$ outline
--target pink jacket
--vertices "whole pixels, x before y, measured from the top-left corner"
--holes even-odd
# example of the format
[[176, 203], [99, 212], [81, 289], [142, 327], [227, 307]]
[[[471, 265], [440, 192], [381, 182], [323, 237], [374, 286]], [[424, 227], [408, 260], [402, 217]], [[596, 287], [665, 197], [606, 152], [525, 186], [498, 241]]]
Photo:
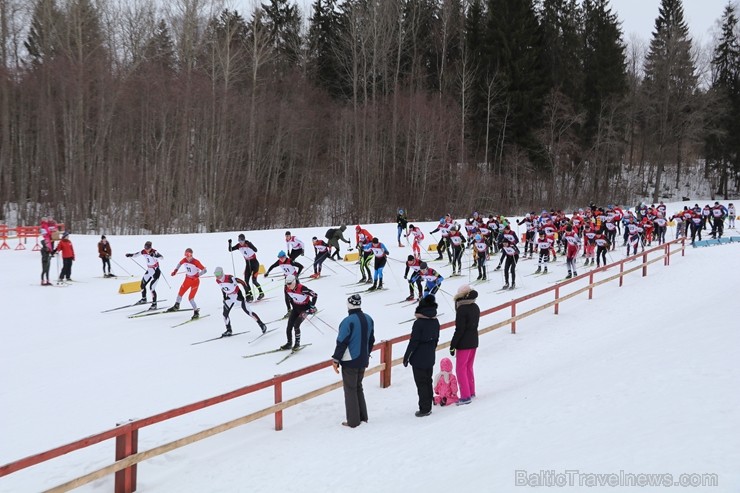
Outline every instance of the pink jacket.
[[453, 366], [451, 360], [445, 357], [441, 359], [440, 366], [441, 370], [434, 378], [433, 384], [435, 393], [434, 400], [434, 404], [445, 405], [450, 405], [455, 403], [459, 400], [458, 393], [458, 385], [456, 377], [452, 372]]

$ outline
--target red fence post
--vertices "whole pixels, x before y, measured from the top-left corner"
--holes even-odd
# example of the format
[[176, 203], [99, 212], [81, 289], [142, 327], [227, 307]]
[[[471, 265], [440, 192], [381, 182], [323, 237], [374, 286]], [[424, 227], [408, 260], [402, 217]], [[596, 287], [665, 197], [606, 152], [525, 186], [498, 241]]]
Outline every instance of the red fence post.
[[[516, 304], [512, 302], [511, 309], [511, 316], [512, 318], [516, 316]], [[514, 319], [511, 324], [511, 334], [516, 334], [516, 322]]]
[[619, 287], [622, 287], [623, 285], [623, 279], [624, 265], [624, 261], [620, 262], [620, 270]]
[[[138, 452], [138, 429], [129, 429], [127, 432], [116, 437], [116, 448], [115, 459], [118, 461], [123, 459]], [[137, 463], [115, 473], [115, 484], [114, 489], [115, 493], [132, 493], [136, 490], [137, 470]]]
[[643, 256], [643, 264], [642, 271], [642, 275], [644, 278], [647, 274], [647, 253], [643, 253], [642, 258]]
[[8, 236], [9, 232], [9, 228], [5, 225], [0, 225], [0, 240], [2, 240], [2, 244], [0, 244], [0, 250], [3, 250], [10, 249], [9, 245], [7, 243]]
[[588, 299], [590, 300], [592, 299], [593, 291], [593, 286], [592, 288], [593, 282], [593, 273], [592, 271], [589, 275], [589, 292]]
[[22, 226], [18, 226], [16, 229], [16, 233], [18, 241], [18, 245], [16, 246], [15, 250], [25, 250], [26, 248], [23, 242], [24, 241], [25, 241], [26, 232], [26, 228]]
[[[278, 404], [282, 402], [282, 381], [277, 374], [274, 378], [274, 403]], [[280, 432], [283, 428], [283, 417], [282, 410], [275, 412], [275, 430]]]
[[[560, 286], [559, 285], [555, 287], [555, 292], [554, 290], [555, 296], [555, 301], [557, 302], [557, 301], [559, 298], [559, 290]], [[559, 304], [555, 302], [554, 309], [554, 314], [557, 315], [559, 311]]]
[[380, 384], [381, 388], [385, 388], [390, 387], [391, 383], [392, 357], [392, 345], [390, 341], [386, 340], [381, 342], [381, 362], [385, 364], [385, 368], [380, 372]]
[[665, 247], [665, 253], [664, 264], [665, 266], [669, 266], [670, 264], [670, 244], [666, 244]]

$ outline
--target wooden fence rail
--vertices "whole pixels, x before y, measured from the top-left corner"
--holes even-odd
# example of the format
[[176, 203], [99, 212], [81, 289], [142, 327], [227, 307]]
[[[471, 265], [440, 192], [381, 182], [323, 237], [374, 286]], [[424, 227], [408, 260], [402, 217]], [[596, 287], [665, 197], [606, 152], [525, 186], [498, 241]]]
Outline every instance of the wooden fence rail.
[[[342, 387], [341, 381], [324, 386], [299, 396], [284, 401], [282, 397], [282, 387], [284, 383], [330, 367], [331, 361], [323, 361], [295, 371], [237, 389], [227, 393], [173, 409], [145, 418], [129, 422], [97, 434], [0, 466], [0, 478], [13, 473], [110, 439], [116, 438], [116, 461], [112, 464], [71, 480], [47, 491], [54, 492], [68, 491], [111, 474], [115, 474], [115, 493], [131, 493], [136, 490], [136, 465], [141, 462], [267, 416], [274, 415], [275, 430], [283, 430], [283, 410]], [[510, 317], [478, 330], [481, 335], [510, 325], [511, 333], [515, 335], [518, 321], [552, 307], [557, 315], [563, 302], [582, 294], [588, 291], [588, 299], [592, 299], [594, 288], [617, 279], [621, 288], [624, 276], [641, 269], [643, 277], [647, 275], [649, 265], [662, 260], [665, 266], [669, 265], [673, 246], [685, 256], [685, 238], [679, 238], [641, 253], [595, 269], [575, 277], [480, 312], [482, 317], [509, 309]], [[143, 428], [268, 388], [273, 388], [274, 405], [143, 452], [138, 452], [138, 431]], [[404, 335], [388, 340], [380, 341], [372, 350], [380, 352], [380, 364], [369, 369], [365, 375], [380, 374], [380, 387], [385, 388], [391, 386], [391, 371], [394, 366], [402, 364], [403, 358], [393, 359], [393, 346], [408, 340], [410, 335]], [[541, 305], [519, 313], [517, 305], [552, 292], [555, 298]], [[584, 280], [589, 284], [563, 296], [559, 295], [563, 287]], [[594, 281], [594, 275], [619, 266], [619, 272], [609, 277]], [[642, 260], [633, 267], [625, 269], [625, 263]], [[454, 321], [442, 325], [442, 329], [454, 328]], [[438, 350], [449, 347], [450, 342], [438, 344]], [[649, 259], [655, 252], [661, 255]]]

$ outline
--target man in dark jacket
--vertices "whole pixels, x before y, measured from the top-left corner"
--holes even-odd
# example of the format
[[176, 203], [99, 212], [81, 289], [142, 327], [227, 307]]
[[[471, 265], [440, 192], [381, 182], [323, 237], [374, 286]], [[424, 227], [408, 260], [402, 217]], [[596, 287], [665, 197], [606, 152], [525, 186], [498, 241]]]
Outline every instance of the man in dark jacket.
[[415, 312], [416, 319], [413, 325], [409, 343], [405, 353], [403, 363], [405, 367], [411, 364], [419, 398], [419, 410], [414, 414], [418, 417], [423, 417], [431, 414], [433, 395], [432, 377], [434, 369], [436, 349], [439, 337], [440, 324], [437, 318], [437, 305], [434, 295], [427, 295], [420, 302]]
[[337, 229], [330, 229], [327, 233], [326, 238], [327, 238], [331, 253], [330, 252], [329, 258], [339, 260], [340, 256], [339, 251], [340, 251], [339, 242], [340, 240], [348, 244], [352, 243], [344, 237], [343, 234], [346, 229], [346, 225], [342, 225]]
[[346, 413], [346, 420], [341, 424], [353, 428], [369, 420], [362, 383], [365, 370], [369, 364], [369, 356], [375, 342], [374, 333], [374, 321], [370, 316], [362, 312], [360, 295], [354, 294], [347, 299], [348, 316], [340, 323], [336, 346], [332, 359], [334, 370], [338, 373], [338, 368], [341, 364]]
[[462, 405], [469, 404], [475, 395], [475, 381], [473, 369], [475, 356], [479, 342], [478, 329], [480, 314], [480, 309], [476, 303], [478, 293], [468, 285], [462, 285], [454, 296], [456, 312], [455, 329], [450, 346], [450, 354], [456, 357], [456, 373], [461, 396], [457, 404]]

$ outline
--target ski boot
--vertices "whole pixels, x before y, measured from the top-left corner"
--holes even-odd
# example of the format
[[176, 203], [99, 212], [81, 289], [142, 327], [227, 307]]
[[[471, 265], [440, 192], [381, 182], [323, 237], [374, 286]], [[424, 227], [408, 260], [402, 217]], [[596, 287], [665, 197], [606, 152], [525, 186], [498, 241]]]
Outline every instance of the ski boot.
[[538, 266], [537, 270], [533, 273], [535, 274], [537, 274], [541, 273], [541, 266]]
[[481, 280], [482, 278], [482, 274], [479, 274], [476, 279], [477, 280]]
[[510, 288], [510, 286], [507, 282], [502, 288], [502, 290], [506, 290]]
[[566, 275], [565, 279], [571, 279], [573, 277], [571, 272], [570, 272]]
[[153, 302], [148, 310], [150, 311], [155, 310], [157, 310], [158, 306], [157, 305], [157, 301]]
[[292, 349], [292, 341], [288, 341], [287, 343], [281, 346], [280, 347], [281, 350], [288, 350]]
[[175, 304], [171, 307], [166, 310], [166, 312], [174, 312], [179, 310], [180, 308], [179, 302], [175, 302]]
[[512, 281], [512, 283], [509, 289], [512, 290], [514, 290], [516, 286], [514, 281], [513, 283]]
[[408, 296], [405, 300], [406, 301], [414, 301], [415, 299], [414, 295], [412, 294]]
[[198, 308], [194, 309], [194, 312], [191, 318], [191, 320], [197, 320], [199, 317], [199, 312], [200, 310], [201, 309]]
[[493, 270], [497, 271], [501, 270], [501, 266], [500, 264]]
[[363, 275], [359, 282], [357, 283], [365, 283], [367, 279], [365, 279], [367, 278]]
[[379, 288], [377, 288], [377, 285], [374, 281], [372, 285], [369, 289], [368, 287], [368, 291], [374, 291]]
[[383, 289], [383, 281], [381, 278], [378, 284], [378, 288], [376, 289], [381, 290]]
[[319, 273], [315, 273], [308, 276], [312, 279], [318, 279], [319, 277]]
[[261, 330], [262, 334], [265, 334], [267, 330], [267, 327], [263, 322], [259, 321], [258, 323]]
[[577, 277], [578, 276], [577, 272], [574, 271], [573, 273], [573, 277]]
[[223, 333], [222, 333], [221, 337], [228, 337], [232, 335], [232, 330], [230, 325], [228, 325], [225, 332]]
[[292, 347], [292, 351], [295, 352], [300, 346], [300, 339], [296, 338], [296, 340]]
[[261, 288], [260, 286], [259, 290], [259, 294], [257, 298], [258, 301], [264, 299], [265, 295], [265, 294]]
[[548, 270], [547, 266], [545, 266], [542, 273], [545, 274], [549, 273], [548, 272]]
[[146, 303], [148, 302], [146, 298], [141, 298], [140, 300], [135, 303], [135, 305], [147, 304]]

